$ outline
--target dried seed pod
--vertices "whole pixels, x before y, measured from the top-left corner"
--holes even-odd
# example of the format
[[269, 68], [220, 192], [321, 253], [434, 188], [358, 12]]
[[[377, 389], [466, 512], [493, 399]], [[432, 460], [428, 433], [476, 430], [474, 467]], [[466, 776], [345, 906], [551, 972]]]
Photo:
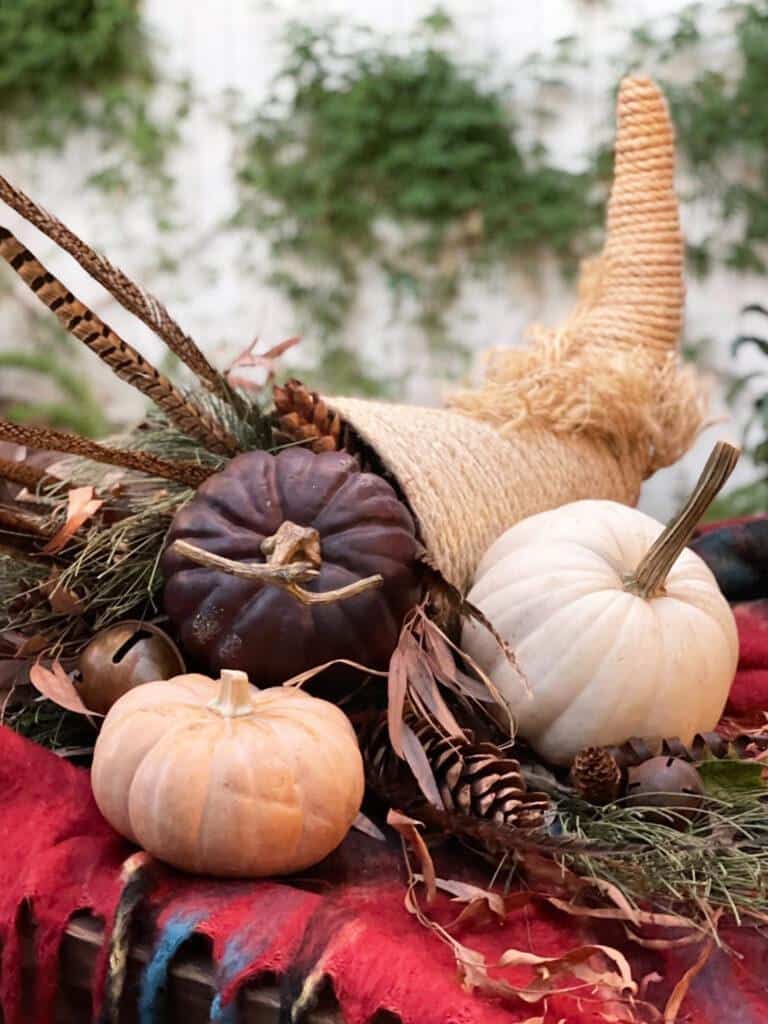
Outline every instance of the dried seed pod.
[[[702, 803], [703, 789], [698, 771], [690, 764], [678, 758], [667, 756], [659, 756], [650, 759], [639, 765], [629, 768], [626, 803], [631, 806], [638, 806], [661, 809], [657, 815], [651, 810], [647, 815], [648, 820], [656, 820], [664, 824], [674, 824], [693, 819]], [[670, 815], [663, 815], [661, 808], [674, 812]]]
[[182, 655], [171, 639], [157, 626], [135, 620], [127, 620], [98, 632], [81, 653], [79, 661], [80, 680], [78, 688], [82, 700], [91, 711], [105, 714], [122, 695], [135, 687], [144, 683], [167, 679], [186, 671]]

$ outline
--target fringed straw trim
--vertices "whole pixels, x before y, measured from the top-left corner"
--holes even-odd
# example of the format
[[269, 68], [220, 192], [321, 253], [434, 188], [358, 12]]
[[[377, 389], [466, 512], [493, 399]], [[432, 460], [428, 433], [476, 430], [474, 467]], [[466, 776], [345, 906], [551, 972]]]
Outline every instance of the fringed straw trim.
[[487, 355], [487, 371], [482, 389], [458, 391], [447, 397], [450, 408], [491, 425], [507, 439], [523, 428], [542, 429], [559, 436], [586, 436], [608, 443], [619, 457], [637, 460], [643, 478], [675, 461], [688, 449], [701, 428], [706, 406], [707, 393], [694, 369], [685, 365], [675, 353], [668, 353], [660, 359], [640, 348], [613, 351], [584, 349], [563, 331], [552, 336], [543, 336], [529, 349], [493, 350]]

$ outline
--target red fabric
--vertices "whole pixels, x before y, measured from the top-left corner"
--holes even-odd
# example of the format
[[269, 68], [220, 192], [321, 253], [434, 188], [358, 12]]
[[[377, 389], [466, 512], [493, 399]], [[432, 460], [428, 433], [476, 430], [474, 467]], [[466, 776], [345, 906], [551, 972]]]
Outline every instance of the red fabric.
[[[161, 869], [146, 915], [155, 922], [159, 942], [180, 921], [189, 920], [189, 929], [211, 936], [219, 983], [219, 1021], [224, 1021], [236, 989], [247, 978], [266, 971], [281, 975], [285, 1005], [291, 1006], [311, 976], [329, 976], [347, 1022], [364, 1024], [380, 1009], [388, 1009], [409, 1024], [510, 1024], [536, 1015], [542, 1008], [466, 994], [457, 984], [452, 954], [404, 911], [399, 852], [353, 832], [346, 843], [314, 873], [298, 882], [220, 883], [186, 877]], [[92, 800], [87, 774], [3, 728], [0, 732], [0, 829], [4, 855], [0, 861], [1, 1000], [6, 1024], [30, 1024], [19, 1003], [21, 951], [15, 925], [21, 903], [27, 900], [40, 929], [37, 947], [37, 1001], [32, 1021], [42, 1024], [50, 1020], [57, 978], [56, 961], [61, 933], [74, 910], [87, 907], [110, 922], [122, 887], [119, 870], [131, 850], [102, 820]], [[677, 979], [696, 957], [696, 949], [661, 955], [628, 945], [622, 934], [612, 925], [592, 926], [533, 903], [511, 914], [505, 925], [471, 929], [457, 936], [495, 962], [505, 948], [514, 947], [545, 955], [557, 954], [585, 942], [601, 942], [625, 948], [637, 980], [649, 977], [648, 997], [662, 1008]], [[727, 946], [739, 956], [716, 952], [694, 982], [681, 1020], [706, 1024], [722, 1021], [722, 1005], [738, 1000], [740, 1024], [756, 1024], [768, 1019], [768, 941], [750, 929], [727, 934]], [[595, 1024], [611, 1020], [633, 1020], [630, 1006], [603, 1001], [583, 985], [576, 993], [552, 996], [543, 1015], [546, 1023]], [[500, 972], [511, 983], [525, 984], [529, 977], [526, 967]], [[446, 923], [457, 909], [444, 899], [432, 912]], [[146, 1019], [163, 1021], [162, 1008], [149, 1000], [156, 1013]], [[442, 869], [467, 872], [470, 867], [455, 863]]]
[[57, 983], [55, 967], [61, 935], [70, 916], [79, 909], [89, 909], [109, 922], [121, 889], [120, 865], [131, 849], [102, 819], [91, 797], [87, 774], [3, 728], [0, 737], [0, 928], [2, 951], [2, 970], [0, 974], [0, 999], [7, 1024], [21, 1021], [21, 952], [16, 924], [26, 901], [36, 921], [36, 961], [49, 967], [40, 971], [36, 992], [36, 1020], [45, 1021], [49, 1017]]
[[[305, 878], [257, 883], [209, 881], [183, 876], [159, 866], [141, 917], [155, 935], [152, 959], [146, 970], [139, 999], [143, 1022], [165, 1020], [162, 1003], [165, 975], [174, 953], [193, 932], [210, 937], [218, 990], [210, 1020], [233, 1022], [234, 995], [244, 980], [267, 972], [279, 976], [285, 1013], [327, 976], [349, 1024], [367, 1024], [379, 1009], [397, 1014], [407, 1024], [510, 1024], [541, 1016], [545, 1024], [588, 1024], [653, 1019], [649, 1010], [614, 1001], [606, 991], [580, 986], [549, 998], [544, 1005], [467, 994], [458, 984], [452, 953], [404, 910], [401, 852], [353, 831], [339, 850]], [[59, 943], [70, 916], [87, 907], [110, 927], [123, 887], [120, 869], [133, 850], [102, 819], [92, 799], [88, 774], [0, 727], [0, 998], [5, 1024], [46, 1024], [53, 1019]], [[627, 954], [636, 981], [644, 983], [644, 998], [662, 1011], [675, 985], [700, 954], [699, 946], [659, 952], [631, 944], [618, 924], [568, 917], [537, 901], [511, 913], [506, 923], [471, 927], [455, 937], [482, 952], [492, 966], [509, 947], [552, 956], [587, 942], [611, 945]], [[724, 930], [723, 948], [714, 951], [692, 983], [678, 1020], [687, 1024], [717, 1024], [726, 1018], [744, 1024], [764, 1024], [768, 1019], [768, 940], [756, 928], [731, 928]], [[768, 600], [735, 607], [742, 653], [727, 712], [746, 721], [768, 710]], [[30, 1012], [21, 1007], [21, 949], [18, 924], [26, 903], [36, 923], [36, 1003]], [[437, 873], [487, 884], [482, 868], [440, 853]], [[444, 924], [456, 916], [456, 907], [443, 897], [430, 912]], [[531, 975], [527, 967], [495, 971], [511, 984], [524, 985]]]
[[768, 711], [768, 601], [757, 601], [735, 606], [734, 611], [739, 634], [740, 654], [738, 670], [728, 698], [727, 713], [740, 717], [762, 716], [763, 712]]

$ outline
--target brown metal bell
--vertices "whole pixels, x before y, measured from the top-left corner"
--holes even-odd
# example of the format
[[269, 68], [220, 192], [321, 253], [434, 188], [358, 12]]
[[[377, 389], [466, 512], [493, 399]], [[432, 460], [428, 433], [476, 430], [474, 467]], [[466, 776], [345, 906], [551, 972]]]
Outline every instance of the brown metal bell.
[[[629, 769], [625, 804], [659, 809], [659, 814], [649, 810], [646, 815], [647, 819], [674, 826], [694, 818], [703, 801], [703, 789], [699, 774], [695, 767], [683, 760], [670, 756], [657, 756]], [[662, 813], [665, 809], [671, 812], [668, 816]]]
[[78, 689], [82, 700], [91, 711], [106, 714], [114, 703], [125, 693], [141, 684], [170, 678], [186, 671], [182, 655], [169, 636], [156, 626], [136, 620], [126, 620], [98, 632], [81, 653], [79, 660], [80, 679]]

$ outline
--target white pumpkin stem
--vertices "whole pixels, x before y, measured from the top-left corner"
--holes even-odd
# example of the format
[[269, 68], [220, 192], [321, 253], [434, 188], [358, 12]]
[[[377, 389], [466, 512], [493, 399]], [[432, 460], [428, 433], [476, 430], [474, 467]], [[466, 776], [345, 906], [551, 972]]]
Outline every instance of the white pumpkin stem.
[[250, 698], [251, 686], [247, 675], [244, 671], [223, 669], [220, 676], [220, 689], [218, 695], [206, 706], [226, 718], [241, 717], [252, 714], [253, 710]]
[[688, 542], [704, 513], [730, 476], [740, 456], [740, 449], [728, 442], [720, 441], [714, 447], [692, 493], [679, 513], [664, 529], [634, 572], [624, 577], [625, 590], [642, 597], [649, 598], [663, 594], [665, 580], [674, 563]]

